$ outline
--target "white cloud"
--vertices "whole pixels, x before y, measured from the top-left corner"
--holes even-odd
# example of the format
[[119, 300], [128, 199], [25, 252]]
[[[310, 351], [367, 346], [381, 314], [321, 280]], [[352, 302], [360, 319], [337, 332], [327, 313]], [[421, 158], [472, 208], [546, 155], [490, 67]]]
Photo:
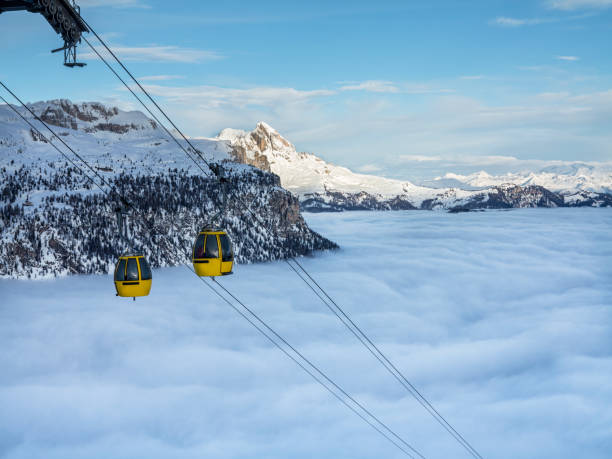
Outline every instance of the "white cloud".
[[399, 88], [392, 82], [388, 81], [374, 80], [369, 80], [364, 82], [349, 84], [340, 87], [340, 90], [345, 91], [365, 91], [369, 92], [390, 93], [395, 93], [399, 92]]
[[544, 99], [554, 100], [565, 99], [571, 96], [570, 92], [564, 91], [560, 91], [562, 92], [546, 92], [538, 94], [538, 97]]
[[[209, 60], [217, 60], [225, 57], [214, 51], [202, 50], [172, 46], [153, 46], [133, 47], [117, 45], [118, 46], [110, 46], [114, 53], [120, 58], [125, 61], [136, 62], [162, 62], [185, 63], [191, 63]], [[84, 59], [96, 60], [98, 57], [90, 51], [79, 54]], [[96, 46], [97, 51], [104, 56], [106, 53], [104, 48], [100, 46]]]
[[500, 26], [505, 27], [519, 27], [529, 25], [535, 25], [540, 24], [544, 22], [548, 22], [547, 20], [536, 18], [526, 19], [507, 17], [498, 17], [491, 21], [491, 24]]
[[398, 158], [401, 161], [427, 162], [431, 161], [431, 162], [443, 160], [440, 156], [436, 156], [416, 155], [399, 155]]
[[[302, 122], [300, 128], [287, 125], [286, 120], [272, 120], [282, 132], [287, 133], [290, 139], [298, 148], [324, 155], [325, 159], [356, 169], [375, 156], [385, 176], [403, 179], [420, 180], [458, 169], [460, 173], [471, 173], [487, 164], [491, 164], [491, 173], [506, 173], [510, 167], [518, 168], [526, 165], [518, 162], [499, 161], [500, 157], [532, 158], [544, 161], [557, 160], [602, 160], [612, 157], [612, 134], [608, 128], [612, 121], [611, 90], [596, 93], [570, 94], [557, 93], [517, 100], [517, 105], [487, 105], [476, 99], [449, 95], [433, 98], [422, 108], [409, 110], [396, 103], [373, 112], [367, 103], [346, 110], [346, 117], [339, 121], [319, 112], [316, 124], [318, 129], [308, 127]], [[447, 161], [426, 161], [427, 158], [456, 158], [470, 157], [470, 162]]]
[[425, 83], [396, 82], [380, 80], [368, 80], [361, 82], [346, 82], [338, 89], [341, 91], [363, 91], [376, 93], [415, 94], [428, 94], [449, 93], [454, 91], [451, 89], [441, 88]]
[[455, 92], [454, 89], [439, 87], [432, 84], [416, 83], [406, 83], [400, 86], [400, 92], [407, 94], [417, 95], [450, 94]]
[[137, 78], [141, 81], [165, 81], [179, 79], [183, 79], [186, 77], [179, 75], [152, 75], [150, 76], [145, 76], [139, 77]]
[[515, 28], [526, 26], [533, 26], [543, 24], [547, 24], [580, 20], [591, 16], [591, 13], [582, 13], [584, 14], [546, 17], [532, 18], [519, 18], [500, 16], [490, 21], [488, 24], [502, 27]]
[[258, 106], [270, 108], [307, 101], [315, 98], [333, 95], [334, 91], [321, 89], [315, 90], [300, 90], [288, 87], [257, 87], [244, 89], [240, 88], [226, 88], [214, 86], [173, 87], [154, 85], [145, 85], [146, 89], [155, 94], [163, 97], [174, 103], [183, 102], [211, 108], [225, 106], [241, 107]]
[[486, 78], [482, 75], [463, 75], [465, 76], [461, 76], [460, 79], [465, 80], [480, 80]]
[[580, 58], [576, 56], [556, 56], [556, 59], [559, 60], [574, 62], [580, 60]]
[[[376, 212], [306, 215], [314, 229], [342, 244], [343, 250], [300, 260], [430, 401], [485, 457], [539, 459], [543, 457], [609, 459], [612, 416], [610, 299], [612, 291], [608, 248], [612, 246], [610, 214], [603, 209], [540, 209], [455, 215], [438, 212]], [[327, 394], [210, 292], [184, 268], [155, 270], [151, 296], [134, 301], [114, 297], [111, 276], [77, 276], [51, 281], [1, 281], [0, 330], [0, 453], [5, 459], [133, 457], [162, 458], [379, 458], [400, 459], [400, 455], [364, 423]], [[220, 280], [305, 354], [430, 458], [455, 458], [468, 456], [402, 388], [281, 262], [238, 267], [234, 277]], [[361, 269], [364, 253], [390, 255], [370, 258], [367, 270]]]
[[548, 6], [554, 9], [565, 10], [590, 9], [602, 9], [612, 7], [612, 0], [548, 0]]

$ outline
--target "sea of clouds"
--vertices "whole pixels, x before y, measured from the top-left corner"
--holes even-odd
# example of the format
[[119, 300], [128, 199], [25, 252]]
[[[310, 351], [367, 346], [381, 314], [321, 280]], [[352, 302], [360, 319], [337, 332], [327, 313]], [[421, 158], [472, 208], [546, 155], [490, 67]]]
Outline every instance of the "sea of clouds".
[[[609, 458], [612, 443], [612, 209], [533, 209], [460, 214], [433, 212], [354, 212], [306, 216], [312, 227], [342, 245], [339, 251], [302, 259], [302, 263], [442, 414], [487, 458]], [[400, 458], [401, 453], [320, 387], [218, 298], [185, 268], [155, 270], [151, 296], [135, 301], [115, 297], [111, 276], [77, 276], [49, 281], [0, 280], [0, 457], [7, 458], [313, 458]], [[468, 457], [467, 453], [395, 381], [282, 262], [237, 267], [234, 275], [220, 280], [329, 375], [428, 458]]]

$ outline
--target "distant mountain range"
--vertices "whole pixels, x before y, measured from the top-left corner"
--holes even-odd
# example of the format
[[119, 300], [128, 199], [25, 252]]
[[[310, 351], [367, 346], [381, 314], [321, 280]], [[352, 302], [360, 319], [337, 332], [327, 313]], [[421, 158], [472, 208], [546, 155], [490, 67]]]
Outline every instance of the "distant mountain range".
[[248, 132], [232, 129], [224, 129], [216, 139], [227, 142], [233, 159], [279, 175], [282, 186], [298, 196], [303, 210], [312, 211], [331, 211], [373, 209], [379, 210], [414, 209], [446, 209], [455, 211], [478, 209], [526, 207], [541, 207], [612, 206], [612, 169], [598, 168], [585, 164], [577, 164], [565, 167], [548, 167], [538, 173], [512, 174], [493, 176], [483, 172], [465, 176], [450, 173], [421, 185], [416, 185], [411, 182], [355, 173], [346, 168], [329, 163], [312, 154], [297, 152], [294, 146], [269, 125], [260, 121], [252, 132]]
[[576, 162], [564, 165], [547, 166], [536, 172], [509, 173], [502, 175], [491, 175], [484, 171], [481, 171], [467, 175], [448, 173], [443, 176], [421, 183], [422, 185], [437, 188], [459, 187], [465, 189], [481, 189], [506, 183], [510, 183], [522, 186], [536, 185], [545, 187], [552, 191], [566, 193], [577, 191], [585, 191], [612, 194], [612, 165], [596, 165]]

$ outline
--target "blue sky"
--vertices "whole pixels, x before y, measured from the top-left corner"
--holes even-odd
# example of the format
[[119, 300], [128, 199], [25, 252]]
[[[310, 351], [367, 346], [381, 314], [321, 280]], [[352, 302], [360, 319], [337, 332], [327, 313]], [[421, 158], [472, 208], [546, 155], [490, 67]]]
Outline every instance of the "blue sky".
[[[612, 161], [612, 54], [609, 45], [612, 28], [612, 0], [455, 1], [305, 2], [212, 2], [194, 1], [170, 2], [146, 0], [81, 0], [82, 14], [124, 59], [191, 136], [212, 136], [225, 127], [252, 129], [257, 121], [267, 121], [301, 149], [354, 169], [405, 178], [426, 177], [447, 171], [468, 172], [485, 169], [494, 173], [520, 169], [536, 169], [553, 161]], [[57, 98], [115, 103], [124, 108], [138, 108], [110, 73], [82, 45], [80, 54], [90, 64], [84, 69], [70, 70], [61, 66], [61, 56], [48, 54], [50, 49], [59, 46], [59, 40], [41, 16], [21, 12], [0, 15], [0, 77], [28, 101]]]

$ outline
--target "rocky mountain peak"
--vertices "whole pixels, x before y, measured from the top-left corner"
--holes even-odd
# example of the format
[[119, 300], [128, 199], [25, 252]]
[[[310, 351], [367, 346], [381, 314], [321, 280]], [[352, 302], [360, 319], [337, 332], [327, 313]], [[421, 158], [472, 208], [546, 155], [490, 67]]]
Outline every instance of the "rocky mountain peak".
[[234, 160], [238, 162], [251, 165], [266, 171], [272, 171], [271, 165], [279, 155], [287, 159], [297, 155], [294, 145], [278, 133], [275, 129], [265, 122], [259, 121], [253, 131], [249, 132], [233, 129], [225, 129], [220, 132], [216, 139], [224, 141], [232, 148], [231, 154]]
[[259, 121], [253, 131], [249, 132], [233, 129], [224, 129], [216, 138], [226, 141], [232, 146], [239, 146], [261, 154], [265, 153], [282, 152], [295, 152], [295, 147], [286, 139], [278, 133], [275, 129], [265, 122]]
[[287, 140], [283, 137], [273, 128], [265, 122], [260, 122], [256, 124], [256, 129], [250, 133], [251, 138], [256, 141], [261, 153], [267, 150], [280, 151], [289, 150], [295, 152], [295, 147]]

